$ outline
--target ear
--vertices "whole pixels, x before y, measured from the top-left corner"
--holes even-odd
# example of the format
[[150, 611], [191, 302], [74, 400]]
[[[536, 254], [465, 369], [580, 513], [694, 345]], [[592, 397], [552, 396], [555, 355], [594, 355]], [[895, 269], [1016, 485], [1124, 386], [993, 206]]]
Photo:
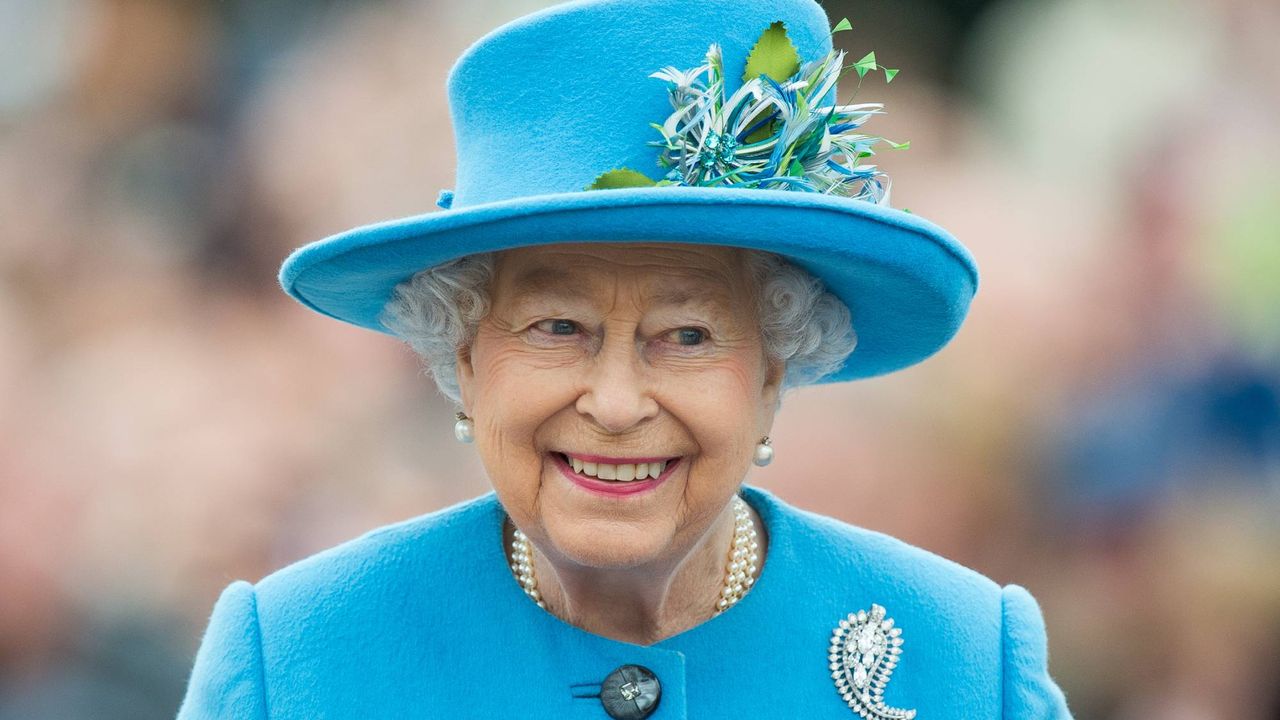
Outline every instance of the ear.
[[769, 408], [770, 412], [776, 411], [780, 404], [786, 367], [786, 361], [770, 359], [767, 364], [762, 392], [762, 406]]
[[474, 368], [472, 360], [472, 345], [469, 343], [458, 348], [456, 356], [456, 379], [458, 384], [460, 397], [464, 412], [471, 413], [473, 393], [475, 378]]
[[771, 359], [768, 364], [766, 376], [766, 388], [773, 387], [776, 391], [780, 393], [785, 376], [786, 368], [786, 361], [782, 360]]

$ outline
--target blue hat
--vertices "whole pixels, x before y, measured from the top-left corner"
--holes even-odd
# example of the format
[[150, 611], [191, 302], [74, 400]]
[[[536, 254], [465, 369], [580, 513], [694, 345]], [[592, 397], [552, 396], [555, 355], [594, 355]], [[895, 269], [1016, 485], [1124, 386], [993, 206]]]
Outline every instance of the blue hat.
[[[879, 104], [836, 105], [834, 84], [844, 57], [832, 50], [831, 29], [821, 6], [809, 0], [581, 0], [526, 16], [488, 34], [465, 52], [451, 71], [448, 86], [458, 159], [456, 191], [441, 193], [441, 211], [360, 227], [296, 249], [280, 268], [280, 283], [287, 293], [316, 312], [388, 334], [378, 319], [397, 285], [430, 266], [473, 253], [560, 242], [675, 242], [754, 248], [780, 254], [822, 280], [849, 308], [859, 344], [842, 367], [821, 381], [849, 380], [886, 373], [917, 363], [940, 349], [960, 328], [978, 284], [976, 267], [968, 251], [941, 227], [887, 204], [887, 178], [874, 166], [860, 164], [883, 139], [858, 133]], [[870, 55], [854, 65], [860, 75], [880, 68]]]

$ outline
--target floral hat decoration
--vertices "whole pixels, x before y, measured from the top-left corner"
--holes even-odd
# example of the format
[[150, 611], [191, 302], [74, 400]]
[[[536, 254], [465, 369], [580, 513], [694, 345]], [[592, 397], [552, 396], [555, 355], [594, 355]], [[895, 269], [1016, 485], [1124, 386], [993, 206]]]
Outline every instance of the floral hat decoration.
[[816, 382], [847, 380], [887, 373], [921, 361], [945, 345], [960, 327], [978, 284], [973, 258], [949, 233], [915, 214], [890, 207], [890, 180], [872, 160], [878, 148], [905, 149], [910, 144], [864, 133], [864, 124], [885, 111], [880, 103], [839, 104], [839, 81], [881, 72], [888, 83], [899, 71], [878, 64], [874, 51], [847, 65], [845, 52], [832, 49], [832, 35], [853, 28], [847, 19], [832, 27], [814, 0], [578, 0], [521, 18], [488, 34], [465, 52], [449, 75], [449, 95], [458, 155], [456, 190], [439, 193], [440, 211], [348, 230], [298, 249], [285, 260], [279, 276], [283, 289], [310, 309], [385, 334], [380, 317], [396, 285], [429, 268], [467, 254], [562, 242], [669, 242], [734, 246], [775, 252], [814, 274], [849, 307], [859, 345], [840, 369]]
[[[674, 111], [663, 124], [652, 124], [663, 140], [650, 143], [662, 149], [657, 164], [671, 170], [657, 183], [635, 170], [624, 168], [604, 172], [588, 189], [673, 185], [778, 189], [829, 193], [888, 205], [887, 176], [873, 165], [858, 165], [861, 160], [875, 155], [872, 146], [884, 141], [895, 149], [908, 149], [909, 142], [897, 143], [857, 132], [872, 115], [884, 112], [880, 103], [837, 106], [832, 100], [838, 79], [850, 70], [856, 70], [860, 81], [871, 71], [882, 68], [889, 83], [899, 70], [878, 67], [873, 50], [857, 62], [845, 67], [846, 52], [834, 51], [803, 65], [782, 21], [775, 22], [765, 30], [748, 55], [741, 86], [726, 100], [722, 51], [718, 43], [709, 46], [705, 64], [687, 71], [668, 67], [649, 76], [667, 81]], [[834, 27], [831, 34], [853, 29], [847, 17]]]

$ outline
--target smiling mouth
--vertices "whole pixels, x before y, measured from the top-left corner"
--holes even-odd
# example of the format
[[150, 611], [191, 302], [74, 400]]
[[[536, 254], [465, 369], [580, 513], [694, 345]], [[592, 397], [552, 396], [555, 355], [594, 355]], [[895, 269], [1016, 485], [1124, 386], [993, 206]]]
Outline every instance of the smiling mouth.
[[645, 481], [659, 478], [671, 465], [679, 461], [680, 457], [661, 459], [649, 459], [645, 462], [617, 463], [598, 462], [598, 459], [588, 460], [556, 451], [558, 457], [577, 474], [592, 479], [622, 483]]

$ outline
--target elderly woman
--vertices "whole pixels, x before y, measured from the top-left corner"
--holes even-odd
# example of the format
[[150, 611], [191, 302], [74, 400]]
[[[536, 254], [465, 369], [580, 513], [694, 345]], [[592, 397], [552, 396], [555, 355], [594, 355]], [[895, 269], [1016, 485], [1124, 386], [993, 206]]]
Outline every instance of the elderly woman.
[[[900, 541], [792, 507], [770, 493], [743, 484], [750, 467], [771, 461], [770, 428], [785, 388], [883, 374], [922, 360], [945, 344], [959, 327], [977, 285], [971, 256], [939, 227], [888, 206], [886, 177], [863, 161], [882, 140], [859, 132], [880, 105], [836, 105], [835, 80], [846, 67], [821, 8], [809, 0], [589, 0], [555, 7], [498, 29], [467, 51], [449, 78], [459, 158], [457, 193], [442, 193], [440, 212], [358, 229], [303, 247], [284, 262], [280, 280], [289, 294], [319, 313], [406, 339], [460, 410], [454, 432], [478, 451], [495, 493], [381, 529], [251, 583], [234, 582], [216, 603], [181, 712], [182, 718], [928, 718], [1067, 718], [1063, 695], [1047, 674], [1044, 624], [1031, 596]], [[862, 75], [883, 70], [870, 56], [850, 66]]]

